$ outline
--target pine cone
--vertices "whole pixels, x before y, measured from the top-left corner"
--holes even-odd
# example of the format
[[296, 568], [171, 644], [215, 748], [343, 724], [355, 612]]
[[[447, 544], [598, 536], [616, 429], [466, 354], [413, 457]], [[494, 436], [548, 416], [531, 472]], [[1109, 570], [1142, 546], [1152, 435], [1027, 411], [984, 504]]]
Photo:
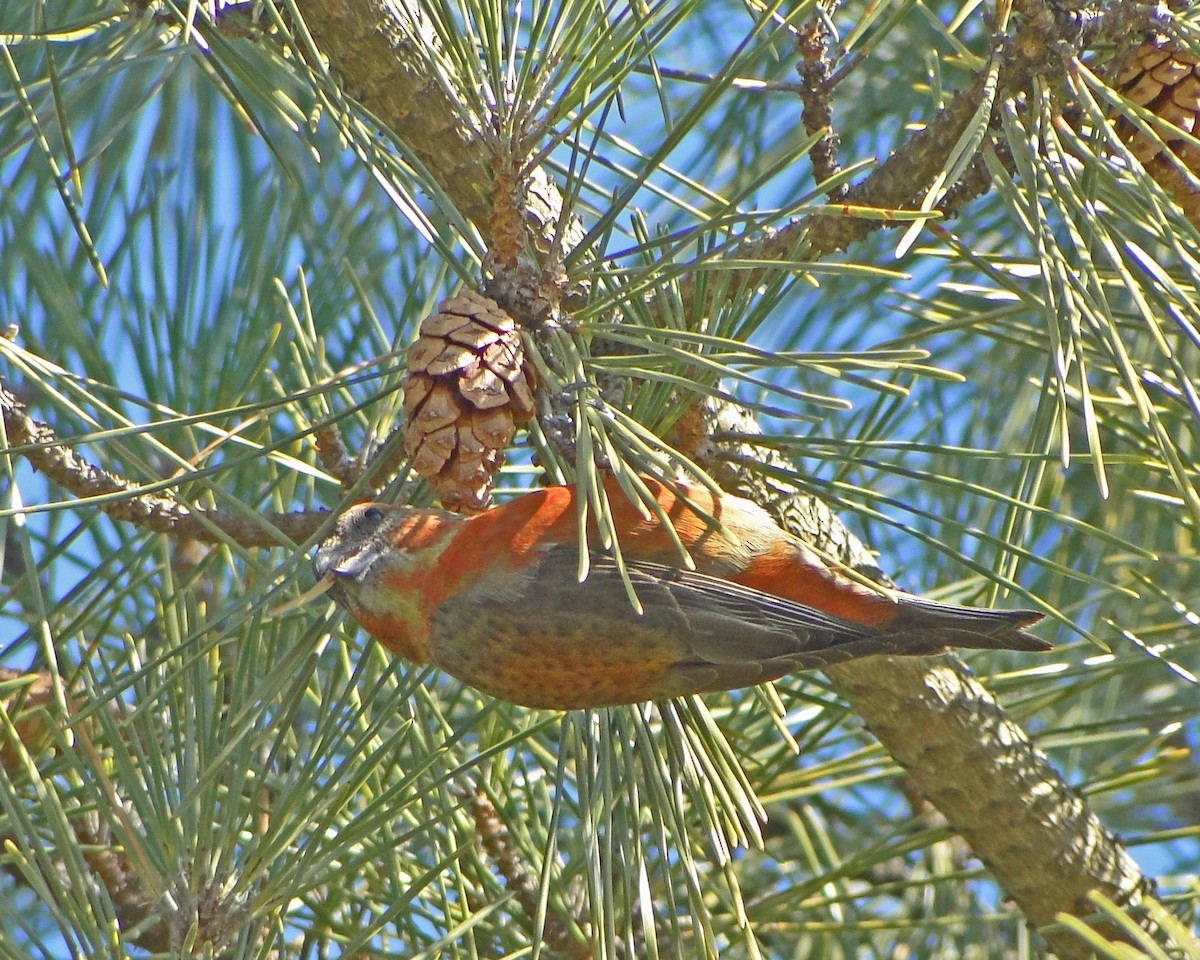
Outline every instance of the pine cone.
[[404, 380], [405, 448], [417, 473], [429, 479], [446, 509], [470, 512], [483, 510], [489, 501], [492, 481], [518, 425], [527, 421], [534, 412], [533, 390], [537, 387], [532, 366], [525, 363], [523, 346], [514, 321], [496, 302], [473, 291], [463, 291], [441, 304], [437, 312], [426, 318], [407, 354], [408, 370]]
[[[1200, 65], [1189, 50], [1146, 43], [1136, 51], [1131, 62], [1118, 79], [1117, 87], [1128, 99], [1152, 112], [1161, 119], [1193, 135], [1200, 133]], [[1159, 146], [1147, 139], [1127, 121], [1122, 121], [1118, 129], [1134, 154], [1145, 166], [1160, 155]], [[1194, 173], [1200, 172], [1200, 153], [1180, 137], [1173, 137], [1169, 131], [1158, 130], [1170, 150]]]

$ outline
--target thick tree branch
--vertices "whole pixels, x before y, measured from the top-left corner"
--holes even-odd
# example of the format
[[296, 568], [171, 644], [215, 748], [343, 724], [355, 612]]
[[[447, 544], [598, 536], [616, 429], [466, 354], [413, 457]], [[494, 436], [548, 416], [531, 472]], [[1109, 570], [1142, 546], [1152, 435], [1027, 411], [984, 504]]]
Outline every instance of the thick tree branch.
[[446, 193], [458, 210], [481, 230], [492, 215], [486, 200], [489, 177], [486, 152], [479, 148], [479, 118], [470, 118], [429, 67], [430, 53], [441, 45], [416, 4], [398, 4], [380, 0], [300, 0], [297, 6], [309, 31], [349, 96], [368, 107], [391, 130], [397, 132]]
[[297, 7], [324, 57], [349, 94], [397, 133], [437, 182], [458, 211], [478, 229], [492, 255], [511, 265], [518, 249], [526, 245], [547, 254], [556, 244], [567, 250], [583, 236], [576, 222], [558, 228], [563, 205], [561, 192], [540, 167], [527, 172], [523, 195], [510, 189], [512, 171], [523, 169], [525, 144], [499, 145], [497, 138], [483, 127], [488, 118], [473, 116], [469, 107], [439, 80], [440, 71], [431, 67], [442, 44], [415, 4], [399, 4], [381, 0], [298, 0]]
[[[1052, 924], [1059, 912], [1085, 917], [1095, 912], [1087, 894], [1097, 890], [1121, 905], [1136, 905], [1153, 890], [1128, 853], [994, 699], [955, 655], [907, 663], [898, 658], [871, 658], [862, 666], [838, 665], [826, 671], [873, 732], [981, 859], [1034, 926]], [[1053, 950], [1062, 958], [1086, 958], [1092, 951], [1070, 933], [1046, 933]]]

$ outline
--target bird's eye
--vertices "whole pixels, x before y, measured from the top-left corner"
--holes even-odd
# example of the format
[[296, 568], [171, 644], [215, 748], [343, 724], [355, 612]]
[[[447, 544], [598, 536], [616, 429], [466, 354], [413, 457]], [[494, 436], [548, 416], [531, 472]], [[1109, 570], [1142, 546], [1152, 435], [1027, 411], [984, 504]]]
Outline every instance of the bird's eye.
[[384, 512], [377, 507], [369, 507], [362, 513], [362, 518], [370, 524], [377, 524], [383, 521], [384, 517]]

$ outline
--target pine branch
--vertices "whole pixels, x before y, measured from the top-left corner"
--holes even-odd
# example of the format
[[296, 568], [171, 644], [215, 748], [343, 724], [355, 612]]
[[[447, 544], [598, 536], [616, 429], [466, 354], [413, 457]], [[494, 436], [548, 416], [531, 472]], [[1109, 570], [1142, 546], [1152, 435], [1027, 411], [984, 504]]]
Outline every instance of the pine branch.
[[[80, 744], [91, 749], [90, 723], [76, 719], [80, 709], [71, 693], [56, 691], [54, 676], [47, 670], [25, 673], [9, 668], [0, 668], [0, 768], [14, 784], [22, 779], [29, 759], [51, 757], [58, 749], [53, 731], [71, 731]], [[120, 926], [137, 946], [152, 952], [165, 952], [172, 947], [172, 929], [167, 917], [160, 913], [161, 901], [146, 892], [128, 856], [126, 845], [118, 842], [96, 810], [69, 809], [70, 824], [82, 858], [91, 870], [91, 877], [106, 890]], [[69, 873], [60, 858], [58, 868], [62, 882], [70, 882]], [[25, 879], [20, 872], [10, 871], [19, 882]]]
[[7, 440], [7, 453], [22, 455], [51, 481], [81, 500], [94, 500], [101, 510], [115, 520], [124, 521], [152, 531], [207, 543], [233, 542], [245, 547], [291, 547], [310, 538], [329, 517], [324, 511], [273, 512], [251, 519], [243, 513], [186, 506], [170, 495], [145, 491], [136, 484], [85, 460], [60, 441], [52, 427], [30, 417], [24, 404], [6, 388], [0, 385], [0, 403]]

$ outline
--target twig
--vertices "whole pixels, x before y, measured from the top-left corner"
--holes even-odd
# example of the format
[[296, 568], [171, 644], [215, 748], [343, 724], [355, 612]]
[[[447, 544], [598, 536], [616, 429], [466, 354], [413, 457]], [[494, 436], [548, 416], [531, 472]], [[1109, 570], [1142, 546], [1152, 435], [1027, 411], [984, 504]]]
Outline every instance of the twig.
[[318, 460], [324, 470], [338, 480], [343, 488], [348, 488], [354, 485], [357, 479], [355, 467], [349, 455], [340, 431], [335, 423], [324, 423], [313, 430], [314, 443]]
[[[477, 789], [470, 792], [470, 805], [478, 836], [485, 852], [505, 881], [505, 885], [515, 898], [531, 921], [535, 922], [539, 911], [539, 883], [513, 847], [508, 830], [491, 800], [482, 790]], [[549, 908], [544, 918], [543, 940], [557, 955], [568, 960], [592, 960], [592, 953], [571, 934], [569, 924]]]
[[[837, 176], [840, 171], [837, 155], [840, 140], [833, 128], [832, 108], [830, 104], [832, 64], [829, 53], [830, 42], [836, 41], [829, 15], [835, 6], [835, 0], [827, 0], [818, 5], [818, 10], [798, 29], [797, 44], [801, 60], [796, 69], [801, 78], [802, 122], [810, 136], [824, 131], [820, 139], [810, 151], [814, 177], [818, 183], [829, 181]], [[845, 196], [849, 186], [842, 183], [828, 193], [829, 199], [836, 202]]]
[[371, 491], [376, 492], [386, 485], [388, 479], [397, 474], [408, 458], [403, 441], [403, 423], [394, 428], [383, 443], [374, 448], [369, 447], [354, 457], [350, 457], [341, 435], [334, 423], [326, 423], [313, 429], [313, 433], [318, 460], [325, 471], [338, 480], [344, 491], [361, 484]]
[[187, 506], [170, 495], [145, 491], [138, 485], [83, 459], [61, 441], [49, 424], [31, 418], [24, 404], [9, 390], [0, 385], [0, 408], [9, 444], [8, 453], [21, 455], [57, 485], [81, 500], [93, 499], [98, 507], [109, 516], [153, 531], [208, 543], [218, 544], [231, 541], [245, 547], [291, 547], [310, 538], [330, 516], [323, 511], [270, 512], [255, 518], [231, 511]]
[[373, 490], [377, 491], [385, 485], [388, 479], [396, 475], [410, 459], [403, 442], [404, 432], [404, 424], [401, 420], [391, 431], [388, 436], [377, 448], [364, 450], [353, 461], [353, 474], [356, 481], [365, 478], [365, 483]]

